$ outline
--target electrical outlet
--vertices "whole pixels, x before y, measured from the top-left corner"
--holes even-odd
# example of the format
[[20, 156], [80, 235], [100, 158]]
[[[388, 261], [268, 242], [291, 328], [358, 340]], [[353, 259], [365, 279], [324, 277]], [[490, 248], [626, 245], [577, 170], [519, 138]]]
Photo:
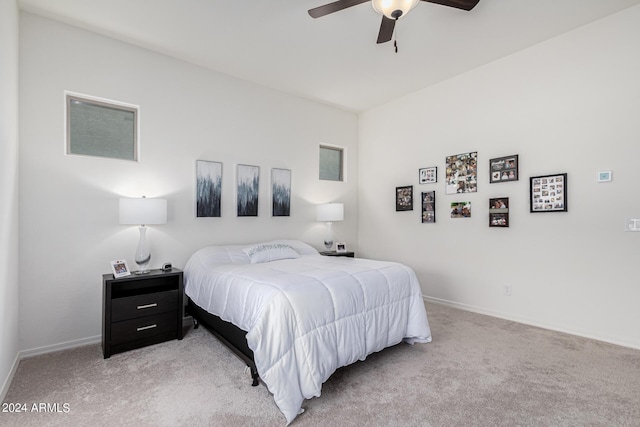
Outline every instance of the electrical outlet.
[[631, 231], [631, 232], [635, 231], [640, 232], [640, 218], [625, 218], [625, 231]]
[[505, 284], [503, 288], [503, 294], [507, 296], [511, 296], [512, 294], [512, 286], [509, 284]]

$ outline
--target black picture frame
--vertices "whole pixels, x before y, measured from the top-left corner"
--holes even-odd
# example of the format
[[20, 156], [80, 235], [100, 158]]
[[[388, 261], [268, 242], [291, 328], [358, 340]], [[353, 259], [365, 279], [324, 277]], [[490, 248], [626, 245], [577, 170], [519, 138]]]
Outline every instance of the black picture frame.
[[568, 194], [567, 181], [567, 173], [554, 174], [530, 177], [530, 213], [558, 212], [568, 212], [567, 196]]
[[436, 211], [435, 207], [436, 195], [434, 190], [429, 192], [421, 192], [422, 210], [422, 223], [436, 223]]
[[500, 197], [498, 198], [493, 198], [489, 199], [489, 227], [509, 227], [509, 197]]
[[519, 179], [519, 155], [512, 155], [491, 159], [490, 160], [490, 183], [496, 183], [518, 181]]
[[396, 211], [413, 211], [413, 186], [411, 185], [407, 186], [396, 187]]
[[273, 217], [289, 217], [291, 208], [291, 169], [272, 168], [271, 172], [272, 214]]
[[236, 172], [236, 195], [237, 217], [258, 217], [259, 188], [259, 178], [260, 170], [259, 166], [238, 164]]
[[196, 160], [196, 218], [209, 217], [221, 217], [222, 181], [222, 170], [223, 164], [220, 162], [201, 160]]

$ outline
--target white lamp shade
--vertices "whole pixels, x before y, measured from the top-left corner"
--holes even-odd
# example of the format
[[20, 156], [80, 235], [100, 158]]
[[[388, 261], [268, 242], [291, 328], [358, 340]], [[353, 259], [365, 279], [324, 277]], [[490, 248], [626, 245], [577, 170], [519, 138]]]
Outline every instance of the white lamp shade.
[[119, 198], [119, 224], [145, 225], [149, 225], [166, 224], [167, 220], [167, 203], [166, 199], [142, 198]]
[[327, 222], [342, 221], [344, 220], [344, 207], [343, 203], [326, 203], [328, 204], [317, 205], [317, 221]]
[[406, 15], [408, 11], [412, 9], [420, 0], [373, 0], [372, 3], [374, 10], [380, 14], [385, 16], [390, 19], [397, 19], [393, 16], [393, 12], [397, 10], [401, 11], [401, 15], [399, 17]]

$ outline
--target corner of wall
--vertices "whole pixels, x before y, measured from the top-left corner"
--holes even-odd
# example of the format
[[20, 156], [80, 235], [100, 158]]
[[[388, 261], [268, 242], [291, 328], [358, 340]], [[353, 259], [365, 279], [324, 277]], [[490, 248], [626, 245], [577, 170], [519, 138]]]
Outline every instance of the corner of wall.
[[11, 368], [5, 380], [0, 389], [0, 402], [3, 402], [7, 394], [16, 372], [19, 365], [20, 359], [20, 355], [21, 354], [17, 353]]
[[18, 278], [18, 170], [18, 88], [18, 25], [19, 13], [16, 1], [0, 1], [0, 61], [3, 65], [0, 69], [0, 138], [0, 317], [0, 382], [3, 386], [0, 390], [0, 402], [4, 399], [18, 365], [19, 355], [18, 297], [19, 293]]

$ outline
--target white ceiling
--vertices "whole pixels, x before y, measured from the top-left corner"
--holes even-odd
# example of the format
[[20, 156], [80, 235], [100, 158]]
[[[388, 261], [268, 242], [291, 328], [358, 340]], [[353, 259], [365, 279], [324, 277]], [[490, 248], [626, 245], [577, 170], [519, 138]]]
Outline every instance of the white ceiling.
[[84, 28], [268, 87], [356, 112], [363, 111], [485, 64], [634, 5], [640, 4], [640, 0], [482, 0], [470, 13], [422, 1], [396, 25], [399, 53], [394, 53], [393, 42], [379, 45], [375, 43], [381, 19], [368, 2], [318, 19], [310, 18], [306, 10], [328, 3], [332, 0], [71, 0], [19, 0], [20, 9]]

